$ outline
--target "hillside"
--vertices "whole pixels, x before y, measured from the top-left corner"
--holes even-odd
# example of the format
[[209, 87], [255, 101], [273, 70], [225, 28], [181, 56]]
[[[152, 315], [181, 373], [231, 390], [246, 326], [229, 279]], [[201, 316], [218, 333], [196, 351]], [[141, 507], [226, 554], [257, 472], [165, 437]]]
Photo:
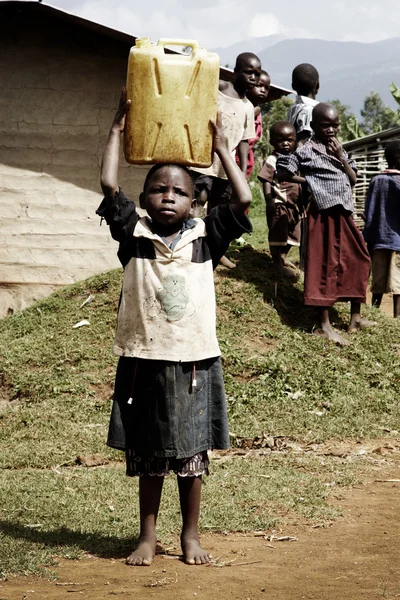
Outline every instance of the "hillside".
[[[378, 91], [385, 103], [392, 108], [398, 108], [390, 93], [388, 87], [391, 82], [400, 83], [400, 65], [397, 59], [400, 54], [400, 37], [373, 43], [345, 42], [328, 41], [315, 39], [285, 39], [277, 41], [275, 35], [268, 38], [256, 38], [257, 43], [250, 39], [252, 47], [248, 49], [258, 54], [264, 67], [270, 73], [272, 82], [291, 89], [291, 74], [294, 66], [305, 61], [314, 64], [320, 73], [321, 89], [318, 98], [325, 101], [338, 98], [358, 115], [366, 95], [372, 90]], [[242, 42], [221, 50], [221, 63], [233, 65], [238, 50], [245, 51], [246, 42]]]
[[[265, 250], [266, 230], [263, 204], [258, 193], [251, 214], [255, 229], [250, 246], [230, 251], [238, 266], [233, 272], [218, 268], [216, 274], [219, 337], [224, 369], [233, 451], [212, 456], [212, 477], [207, 478], [200, 524], [202, 531], [249, 531], [273, 529], [283, 523], [305, 523], [316, 528], [339, 517], [340, 509], [328, 501], [357, 480], [377, 463], [375, 455], [360, 454], [358, 443], [379, 438], [370, 449], [394, 440], [400, 429], [400, 323], [371, 308], [365, 312], [379, 322], [376, 328], [350, 336], [351, 345], [341, 349], [311, 334], [316, 316], [303, 308], [301, 287], [273, 276], [270, 257]], [[60, 558], [101, 557], [114, 560], [127, 555], [137, 533], [137, 481], [124, 477], [124, 455], [105, 447], [116, 361], [111, 352], [122, 273], [117, 269], [65, 288], [28, 309], [0, 321], [0, 421], [2, 434], [0, 480], [0, 578], [17, 573], [48, 574]], [[180, 522], [175, 481], [172, 477], [167, 480], [162, 503], [159, 535], [166, 545], [176, 544]], [[345, 328], [349, 306], [339, 304], [332, 317], [336, 327]], [[77, 328], [73, 326], [85, 319], [88, 323]]]

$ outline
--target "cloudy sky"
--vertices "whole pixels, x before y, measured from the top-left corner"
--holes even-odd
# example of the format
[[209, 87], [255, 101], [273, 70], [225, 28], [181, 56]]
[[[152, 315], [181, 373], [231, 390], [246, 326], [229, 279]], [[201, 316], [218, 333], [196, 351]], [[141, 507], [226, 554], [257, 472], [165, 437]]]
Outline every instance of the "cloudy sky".
[[373, 3], [366, 0], [331, 0], [328, 4], [321, 0], [250, 0], [243, 1], [231, 0], [68, 0], [43, 0], [44, 3], [52, 5], [72, 13], [140, 37], [150, 37], [156, 42], [160, 37], [189, 38], [198, 40], [200, 44], [208, 48], [223, 47], [248, 38], [280, 34], [290, 38], [297, 37], [317, 38], [331, 40], [372, 42], [400, 35], [400, 0], [383, 0]]

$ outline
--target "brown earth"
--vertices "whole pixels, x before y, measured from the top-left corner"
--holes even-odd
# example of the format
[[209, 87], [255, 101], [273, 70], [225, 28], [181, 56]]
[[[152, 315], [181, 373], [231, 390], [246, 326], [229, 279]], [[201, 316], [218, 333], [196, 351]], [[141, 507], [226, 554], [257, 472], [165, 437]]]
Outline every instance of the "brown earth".
[[[256, 600], [270, 598], [277, 600], [368, 600], [384, 598], [391, 600], [400, 596], [400, 457], [397, 450], [390, 455], [378, 452], [372, 473], [363, 484], [343, 492], [334, 502], [343, 507], [343, 518], [324, 527], [312, 527], [305, 525], [287, 525], [280, 531], [251, 534], [208, 535], [202, 537], [203, 546], [211, 551], [216, 560], [209, 566], [188, 566], [181, 562], [177, 550], [169, 549], [168, 554], [159, 554], [151, 567], [127, 567], [122, 560], [87, 557], [79, 561], [60, 561], [58, 568], [59, 579], [54, 581], [32, 578], [19, 578], [0, 583], [0, 600], [60, 600], [78, 598], [94, 600], [145, 600], [149, 599], [172, 600], [190, 599], [201, 600]], [[280, 536], [294, 537], [295, 541], [277, 541]]]

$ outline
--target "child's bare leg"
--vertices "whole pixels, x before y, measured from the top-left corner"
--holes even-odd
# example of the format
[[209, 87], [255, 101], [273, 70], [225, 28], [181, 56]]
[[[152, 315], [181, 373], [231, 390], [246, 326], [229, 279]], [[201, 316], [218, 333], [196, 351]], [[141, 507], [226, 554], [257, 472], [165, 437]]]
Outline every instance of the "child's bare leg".
[[362, 318], [360, 313], [361, 309], [361, 303], [352, 301], [351, 304], [351, 317], [350, 322], [348, 328], [348, 332], [353, 332], [370, 327], [375, 326], [378, 322], [368, 320]]
[[150, 566], [155, 555], [157, 538], [156, 533], [156, 523], [159, 507], [164, 478], [156, 476], [152, 477], [141, 476], [139, 482], [140, 525], [140, 533], [138, 543], [134, 551], [126, 558], [126, 564], [136, 566]]
[[182, 523], [181, 544], [185, 562], [191, 565], [197, 565], [209, 563], [211, 556], [201, 548], [198, 531], [198, 521], [200, 509], [201, 492], [202, 480], [201, 476], [193, 477], [178, 477], [178, 481], [182, 519]]
[[321, 325], [319, 329], [314, 330], [314, 334], [318, 335], [341, 346], [346, 346], [350, 343], [342, 336], [332, 326], [330, 322], [329, 313], [329, 309], [326, 307], [320, 307], [320, 321]]
[[393, 314], [394, 318], [399, 318], [400, 316], [400, 295], [393, 294]]
[[292, 247], [292, 245], [288, 244], [286, 247], [281, 249], [281, 256], [284, 266], [289, 267], [296, 268], [296, 265], [287, 259], [287, 256], [290, 251]]
[[383, 294], [374, 294], [376, 293], [372, 294], [372, 306], [379, 308], [381, 304], [383, 296]]
[[291, 270], [285, 267], [285, 264], [283, 258], [282, 251], [284, 251], [284, 248], [279, 246], [271, 246], [270, 251], [273, 263], [275, 270], [283, 275], [287, 276], [288, 278], [296, 280], [297, 278], [296, 274]]

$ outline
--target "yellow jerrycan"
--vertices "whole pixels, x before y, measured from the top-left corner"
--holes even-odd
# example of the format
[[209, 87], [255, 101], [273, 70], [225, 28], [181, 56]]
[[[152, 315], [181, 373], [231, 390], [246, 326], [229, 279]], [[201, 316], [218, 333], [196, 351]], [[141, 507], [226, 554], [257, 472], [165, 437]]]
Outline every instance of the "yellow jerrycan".
[[[192, 166], [206, 167], [212, 164], [212, 130], [209, 122], [216, 119], [219, 75], [219, 56], [200, 47], [195, 40], [160, 39], [157, 45], [152, 45], [150, 38], [139, 38], [130, 50], [127, 73], [127, 98], [131, 100], [131, 106], [127, 116], [124, 137], [124, 151], [126, 162], [133, 164], [150, 164], [168, 162]], [[177, 45], [193, 48], [190, 55], [166, 53], [164, 47], [168, 45]]]

